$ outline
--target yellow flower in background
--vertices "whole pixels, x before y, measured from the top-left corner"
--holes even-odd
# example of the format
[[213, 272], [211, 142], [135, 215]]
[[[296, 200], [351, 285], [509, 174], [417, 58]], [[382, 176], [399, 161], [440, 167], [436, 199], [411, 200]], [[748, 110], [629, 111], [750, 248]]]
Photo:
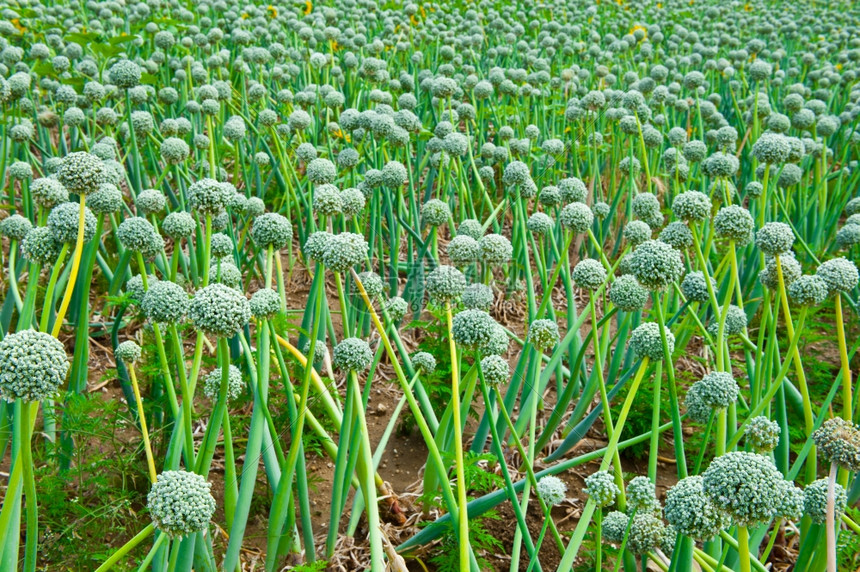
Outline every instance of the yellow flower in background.
[[23, 33], [28, 29], [20, 23], [20, 19], [18, 18], [13, 18], [11, 21], [12, 25], [20, 32]]
[[267, 11], [269, 12], [269, 16], [273, 19], [277, 17], [278, 13], [277, 8], [270, 4], [269, 6], [268, 4]]
[[305, 5], [304, 13], [305, 15], [309, 15], [312, 11], [313, 9], [313, 5], [311, 1], [310, 0], [306, 0]]
[[646, 38], [647, 36], [647, 30], [644, 26], [638, 25], [634, 25], [629, 31], [630, 34], [634, 34], [637, 30], [641, 30], [645, 35]]

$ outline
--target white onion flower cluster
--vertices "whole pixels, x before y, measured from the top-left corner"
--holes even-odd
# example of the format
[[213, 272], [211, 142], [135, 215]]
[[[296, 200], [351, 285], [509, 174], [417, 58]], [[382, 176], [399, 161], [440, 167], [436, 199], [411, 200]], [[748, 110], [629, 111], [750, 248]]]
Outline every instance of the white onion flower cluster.
[[411, 362], [415, 370], [420, 370], [425, 375], [432, 375], [435, 371], [437, 363], [435, 357], [431, 354], [427, 352], [418, 352], [411, 357]]
[[141, 302], [141, 309], [146, 317], [155, 322], [176, 324], [183, 320], [188, 309], [189, 299], [187, 292], [179, 285], [168, 280], [159, 280], [149, 285], [149, 289], [145, 293]]
[[[228, 366], [228, 381], [226, 395], [227, 401], [233, 401], [245, 390], [245, 384], [242, 374], [239, 368], [231, 364]], [[222, 380], [222, 367], [217, 367], [204, 377], [204, 395], [211, 399], [215, 399], [219, 396]]]
[[457, 269], [453, 267], [444, 265], [440, 265], [426, 276], [426, 288], [433, 302], [440, 305], [455, 300], [461, 296], [466, 288], [467, 284], [465, 276]]
[[454, 340], [458, 344], [468, 349], [475, 349], [489, 342], [492, 330], [496, 323], [494, 319], [485, 311], [474, 309], [467, 309], [456, 314], [453, 318], [451, 327]]
[[641, 285], [647, 289], [654, 291], [664, 290], [671, 284], [679, 279], [684, 269], [679, 251], [664, 242], [656, 240], [647, 240], [638, 246], [633, 252], [630, 261], [630, 273], [634, 275]]
[[530, 322], [526, 341], [531, 344], [540, 351], [546, 351], [551, 349], [558, 343], [560, 338], [558, 324], [552, 320], [546, 319], [540, 319]]
[[677, 531], [698, 541], [709, 541], [731, 525], [731, 518], [727, 512], [717, 507], [704, 492], [702, 476], [691, 476], [681, 480], [667, 491], [664, 509], [666, 520], [674, 526]]
[[179, 538], [205, 530], [208, 526], [216, 507], [215, 498], [210, 494], [211, 485], [205, 478], [195, 473], [181, 471], [163, 471], [153, 484], [147, 498], [147, 506], [154, 524], [158, 530], [172, 538]]
[[197, 291], [191, 301], [188, 308], [188, 316], [194, 326], [207, 334], [218, 337], [227, 338], [231, 337], [247, 324], [251, 316], [250, 304], [243, 294], [223, 284], [212, 284]]
[[142, 351], [139, 345], [131, 339], [118, 344], [114, 352], [114, 355], [116, 359], [125, 363], [126, 364], [132, 364], [138, 361], [142, 355]]
[[326, 242], [322, 261], [324, 265], [334, 272], [345, 272], [354, 266], [362, 264], [367, 256], [368, 249], [368, 245], [363, 235], [349, 232], [342, 232], [338, 234], [331, 236]]
[[254, 241], [262, 248], [266, 249], [270, 247], [277, 251], [286, 247], [292, 240], [293, 232], [291, 222], [285, 217], [277, 213], [265, 213], [256, 217], [252, 226], [251, 235]]
[[620, 489], [616, 486], [613, 475], [606, 471], [598, 471], [586, 477], [584, 492], [601, 508], [606, 507], [613, 504], [620, 493]]
[[764, 416], [757, 416], [749, 421], [745, 430], [745, 435], [746, 443], [751, 447], [753, 451], [762, 454], [767, 454], [774, 450], [778, 444], [779, 436], [781, 431], [778, 424]]
[[65, 380], [70, 365], [63, 345], [55, 338], [48, 334], [27, 329], [8, 334], [0, 342], [0, 397], [10, 402], [20, 399], [26, 403], [43, 400], [55, 394]]
[[547, 506], [553, 507], [562, 503], [566, 497], [567, 487], [563, 481], [554, 475], [546, 475], [539, 480], [537, 484], [537, 493]]
[[334, 348], [333, 355], [333, 364], [338, 368], [344, 371], [363, 371], [369, 367], [373, 359], [373, 353], [366, 341], [353, 337], [344, 339]]
[[[629, 345], [635, 357], [639, 359], [647, 357], [655, 361], [663, 359], [667, 357], [664, 353], [659, 324], [652, 322], [646, 322], [634, 329], [629, 340]], [[665, 328], [665, 332], [668, 348], [670, 355], [674, 350], [674, 336], [668, 328]]]
[[811, 436], [818, 449], [818, 454], [827, 461], [838, 465], [852, 472], [860, 471], [860, 429], [851, 422], [838, 417], [827, 419]]
[[744, 452], [729, 452], [714, 459], [703, 475], [702, 485], [705, 492], [716, 507], [727, 512], [739, 526], [754, 526], [767, 521], [774, 516], [779, 506], [782, 476], [770, 459], [759, 454]]

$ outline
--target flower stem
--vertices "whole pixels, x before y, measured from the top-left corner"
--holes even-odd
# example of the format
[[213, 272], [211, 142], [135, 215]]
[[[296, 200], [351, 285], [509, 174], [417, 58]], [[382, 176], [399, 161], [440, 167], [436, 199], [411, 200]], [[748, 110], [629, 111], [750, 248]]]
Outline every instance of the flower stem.
[[452, 324], [453, 317], [450, 303], [446, 302], [445, 306], [451, 362], [452, 378], [452, 406], [454, 430], [454, 448], [457, 483], [457, 492], [459, 509], [458, 520], [459, 559], [461, 570], [469, 570], [469, 536], [466, 489], [460, 413], [459, 365], [456, 354], [457, 350], [453, 337]]

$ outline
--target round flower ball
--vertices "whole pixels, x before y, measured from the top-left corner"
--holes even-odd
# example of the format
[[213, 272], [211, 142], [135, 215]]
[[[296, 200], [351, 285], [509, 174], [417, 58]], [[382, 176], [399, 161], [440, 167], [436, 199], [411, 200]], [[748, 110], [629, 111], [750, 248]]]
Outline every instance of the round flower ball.
[[42, 227], [34, 227], [28, 232], [21, 245], [22, 254], [28, 261], [46, 264], [54, 262], [57, 258], [61, 249], [61, 244], [54, 239], [53, 233], [49, 227], [46, 226]]
[[579, 202], [573, 202], [566, 205], [559, 214], [559, 219], [562, 226], [576, 233], [583, 233], [588, 231], [592, 225], [594, 216], [591, 210], [586, 204]]
[[315, 231], [309, 235], [303, 247], [303, 251], [308, 259], [321, 262], [325, 252], [328, 241], [333, 235], [325, 231]]
[[483, 236], [484, 232], [482, 224], [478, 221], [474, 219], [465, 219], [460, 224], [457, 230], [457, 234], [469, 236], [477, 241]]
[[292, 226], [289, 220], [285, 217], [277, 213], [265, 213], [255, 217], [251, 231], [251, 236], [258, 246], [265, 249], [271, 247], [275, 250], [280, 250], [284, 248], [291, 242], [293, 234]]
[[359, 338], [351, 337], [343, 340], [334, 348], [333, 355], [333, 364], [338, 368], [344, 371], [361, 371], [369, 367], [373, 359], [373, 354], [367, 342]]
[[758, 454], [746, 452], [729, 452], [714, 459], [702, 476], [703, 490], [716, 507], [729, 513], [736, 523], [741, 526], [754, 526], [770, 520], [775, 513], [779, 504], [782, 476], [769, 458]]
[[595, 502], [597, 506], [602, 508], [610, 505], [614, 503], [620, 491], [614, 481], [614, 477], [608, 471], [598, 471], [585, 478], [585, 488], [582, 490]]
[[47, 209], [51, 209], [58, 204], [67, 202], [69, 197], [67, 189], [63, 185], [58, 179], [51, 177], [42, 177], [33, 181], [30, 186], [30, 192], [34, 202]]
[[[79, 218], [80, 204], [72, 202], [66, 202], [58, 205], [52, 209], [47, 218], [47, 226], [50, 230], [53, 236], [54, 240], [60, 243], [76, 243], [79, 227]], [[84, 242], [88, 242], [94, 237], [96, 229], [96, 218], [89, 209], [85, 207]]]
[[698, 191], [687, 191], [678, 195], [674, 200], [672, 204], [672, 209], [675, 216], [682, 220], [690, 222], [696, 222], [705, 220], [710, 217], [712, 206], [712, 200], [706, 195]]
[[[800, 264], [796, 259], [791, 251], [780, 257], [779, 258], [782, 269], [784, 284], [789, 287], [795, 281], [801, 277], [802, 271]], [[759, 273], [759, 279], [764, 286], [772, 290], [779, 290], [778, 274], [776, 266], [776, 258], [772, 257], [766, 257], [765, 262], [765, 269]]]
[[500, 386], [508, 381], [510, 374], [510, 367], [508, 363], [505, 359], [498, 355], [493, 354], [482, 358], [480, 364], [486, 383], [492, 386]]
[[611, 209], [610, 205], [602, 201], [597, 201], [592, 207], [592, 209], [594, 216], [600, 219], [605, 219], [610, 213]]
[[399, 296], [394, 296], [387, 301], [384, 306], [384, 310], [392, 321], [396, 322], [401, 320], [406, 314], [408, 312], [409, 306], [405, 299]]
[[816, 274], [823, 279], [827, 286], [830, 293], [843, 292], [848, 292], [857, 287], [859, 278], [856, 264], [844, 257], [839, 257], [823, 262], [817, 269]]
[[437, 227], [446, 223], [451, 215], [450, 209], [447, 203], [438, 199], [431, 199], [421, 206], [421, 220], [431, 227]]
[[[311, 363], [318, 363], [323, 361], [328, 354], [328, 349], [322, 340], [317, 340], [314, 346], [314, 350]], [[309, 339], [305, 344], [302, 351], [306, 356], [311, 357], [310, 355], [311, 344]]]
[[584, 203], [588, 195], [588, 190], [585, 184], [581, 179], [574, 177], [561, 179], [559, 182], [558, 187], [561, 196], [561, 200], [566, 203]]
[[117, 229], [117, 238], [124, 247], [134, 252], [147, 252], [151, 247], [156, 230], [148, 220], [142, 217], [136, 216], [125, 219], [121, 222]]
[[421, 370], [424, 375], [431, 375], [435, 372], [436, 364], [437, 366], [436, 360], [432, 354], [425, 352], [418, 352], [411, 357], [411, 362], [415, 370]]
[[507, 353], [509, 346], [509, 340], [506, 329], [497, 323], [493, 327], [490, 334], [490, 339], [485, 344], [481, 345], [479, 349], [482, 354], [487, 355], [496, 355], [501, 356]]
[[451, 329], [455, 342], [464, 347], [470, 349], [474, 349], [481, 345], [486, 344], [490, 339], [492, 329], [496, 323], [494, 319], [485, 311], [474, 309], [468, 309], [458, 313], [453, 317]]
[[[826, 524], [827, 515], [828, 479], [824, 478], [815, 481], [806, 486], [803, 491], [803, 511], [815, 524]], [[836, 522], [840, 521], [845, 510], [847, 502], [847, 496], [844, 487], [838, 483], [834, 483], [834, 513]]]
[[630, 261], [629, 269], [644, 288], [654, 291], [662, 291], [678, 279], [683, 271], [683, 267], [680, 252], [660, 240], [648, 240], [639, 245], [633, 252]]
[[659, 509], [659, 505], [654, 484], [648, 477], [642, 476], [638, 476], [631, 479], [627, 486], [627, 499], [630, 507], [640, 511], [652, 511]]
[[[681, 284], [681, 290], [683, 294], [688, 301], [703, 302], [707, 302], [709, 298], [709, 292], [704, 274], [700, 271], [695, 271], [686, 274]], [[717, 283], [712, 277], [708, 277], [715, 292], [717, 288]]]
[[729, 372], [711, 372], [692, 385], [699, 385], [698, 391], [704, 403], [711, 408], [719, 410], [724, 409], [736, 401], [739, 391], [739, 387], [736, 381]]
[[33, 227], [30, 220], [18, 214], [13, 214], [0, 221], [0, 235], [4, 236], [12, 240], [19, 241], [23, 240]]
[[212, 235], [210, 239], [210, 252], [212, 257], [220, 259], [228, 256], [233, 253], [234, 245], [232, 240], [228, 235], [219, 232]]
[[353, 217], [359, 214], [364, 208], [366, 203], [366, 199], [363, 193], [358, 188], [348, 188], [341, 191], [340, 195], [342, 207], [341, 210], [342, 214], [347, 217]]
[[553, 507], [562, 503], [566, 497], [567, 487], [563, 481], [554, 475], [546, 475], [539, 480], [537, 484], [537, 493], [547, 506]]
[[179, 285], [168, 280], [160, 280], [150, 285], [141, 302], [141, 309], [146, 317], [155, 322], [162, 323], [178, 323], [184, 319], [189, 303], [188, 293]]
[[481, 258], [486, 264], [495, 265], [505, 264], [511, 260], [513, 255], [513, 248], [510, 240], [501, 235], [492, 233], [483, 236], [479, 240], [480, 254]]
[[744, 246], [750, 239], [752, 235], [754, 224], [753, 218], [748, 210], [736, 205], [731, 205], [720, 209], [714, 218], [714, 227], [716, 236], [728, 239]]
[[551, 349], [558, 343], [560, 336], [558, 326], [554, 321], [547, 319], [539, 319], [532, 322], [529, 326], [527, 336], [527, 341], [540, 351], [545, 351]]
[[116, 213], [120, 211], [124, 205], [122, 192], [116, 185], [109, 183], [104, 183], [99, 186], [99, 190], [89, 195], [86, 201], [86, 206], [90, 209], [97, 215]]
[[606, 283], [607, 274], [603, 266], [598, 260], [588, 258], [580, 261], [574, 268], [572, 275], [574, 281], [577, 286], [584, 289], [592, 291], [596, 290]]
[[478, 241], [467, 235], [463, 234], [458, 234], [447, 244], [447, 254], [452, 263], [457, 266], [464, 266], [469, 264], [478, 260], [481, 254], [481, 250]]
[[188, 315], [193, 325], [205, 333], [218, 337], [228, 338], [234, 336], [249, 320], [251, 315], [250, 304], [243, 294], [234, 289], [222, 284], [212, 284], [197, 291], [188, 308]]
[[804, 508], [803, 504], [804, 498], [804, 490], [798, 487], [791, 481], [784, 480], [780, 482], [780, 501], [778, 505], [775, 517], [795, 521], [802, 519]]
[[554, 224], [553, 220], [546, 214], [542, 212], [536, 212], [530, 216], [527, 222], [527, 228], [536, 235], [541, 236], [547, 234], [552, 231]]
[[334, 216], [341, 213], [343, 208], [343, 199], [339, 190], [334, 185], [328, 184], [322, 184], [314, 189], [312, 208], [316, 214], [324, 216]]
[[475, 283], [468, 286], [463, 292], [461, 299], [464, 306], [469, 309], [477, 309], [485, 311], [489, 311], [495, 299], [494, 293], [491, 287], [480, 283]]
[[826, 283], [819, 275], [805, 275], [799, 277], [788, 286], [788, 294], [794, 304], [801, 306], [814, 306], [823, 303], [827, 298], [829, 291]]
[[196, 225], [193, 217], [189, 213], [182, 211], [176, 211], [167, 215], [164, 220], [161, 227], [166, 235], [176, 241], [184, 238], [188, 238], [194, 232]]
[[789, 225], [781, 222], [768, 222], [756, 234], [756, 244], [761, 251], [768, 255], [774, 256], [781, 255], [791, 250], [794, 240], [794, 233]]
[[280, 299], [277, 292], [270, 288], [265, 288], [257, 291], [251, 296], [249, 303], [252, 316], [258, 319], [267, 319], [277, 314], [280, 308]]
[[684, 403], [687, 417], [693, 421], [700, 424], [707, 424], [713, 411], [709, 406], [705, 404], [701, 397], [700, 392], [701, 387], [693, 384], [689, 389], [686, 395]]
[[752, 154], [760, 163], [771, 164], [777, 164], [784, 163], [788, 158], [791, 151], [791, 148], [786, 136], [778, 133], [766, 132], [761, 134], [752, 147]]
[[745, 434], [746, 442], [755, 453], [766, 454], [774, 450], [778, 444], [780, 428], [777, 422], [769, 420], [766, 416], [757, 416], [749, 421], [745, 430]]
[[852, 472], [860, 471], [860, 429], [851, 422], [838, 417], [827, 420], [812, 434], [812, 438], [818, 448], [818, 454], [827, 461], [838, 465]]
[[180, 470], [175, 471], [164, 471], [158, 476], [147, 497], [147, 506], [154, 524], [157, 529], [171, 538], [179, 538], [205, 530], [208, 526], [216, 507], [215, 500], [210, 492], [211, 485], [202, 475]]
[[623, 233], [624, 239], [628, 241], [634, 247], [650, 239], [651, 239], [652, 229], [647, 223], [639, 220], [634, 220], [627, 223], [624, 228]]
[[55, 338], [46, 333], [28, 329], [6, 335], [0, 342], [0, 397], [10, 402], [20, 399], [26, 403], [43, 400], [55, 394], [65, 379], [69, 369], [69, 362], [63, 345]]
[[668, 244], [678, 250], [684, 250], [692, 246], [694, 238], [692, 233], [688, 226], [683, 222], [675, 221], [668, 224], [659, 234], [659, 240]]
[[126, 59], [121, 59], [111, 66], [108, 73], [111, 83], [121, 89], [127, 89], [135, 87], [139, 85], [142, 75], [142, 69], [135, 63]]
[[[646, 356], [652, 360], [660, 360], [667, 356], [664, 354], [662, 341], [658, 324], [653, 322], [646, 322], [634, 329], [630, 336], [629, 345], [634, 355], [638, 359], [644, 359]], [[669, 329], [665, 327], [665, 332], [668, 348], [670, 355], [674, 350], [674, 337]]]
[[161, 156], [164, 161], [170, 165], [178, 165], [187, 159], [190, 153], [189, 145], [182, 139], [175, 137], [167, 137], [161, 144], [159, 150]]
[[427, 275], [425, 286], [433, 303], [441, 304], [452, 301], [460, 297], [464, 291], [467, 285], [465, 277], [462, 272], [453, 267], [445, 265], [440, 265]]
[[[383, 293], [385, 287], [382, 279], [379, 275], [372, 271], [358, 273], [359, 280], [369, 298], [374, 299], [380, 297]], [[355, 292], [358, 292], [357, 287]]]
[[[228, 368], [228, 381], [226, 397], [228, 401], [232, 401], [241, 395], [245, 388], [245, 384], [241, 372], [238, 367], [230, 364]], [[215, 399], [219, 396], [222, 379], [222, 368], [218, 367], [210, 372], [204, 379], [204, 395], [211, 399]]]
[[621, 543], [627, 533], [629, 518], [625, 513], [618, 511], [610, 511], [604, 518], [602, 524], [602, 531], [604, 539], [614, 543]]
[[731, 525], [731, 520], [728, 513], [714, 505], [704, 491], [702, 476], [690, 476], [681, 480], [667, 491], [664, 509], [665, 518], [680, 533], [700, 542], [709, 541]]
[[132, 364], [138, 361], [142, 355], [142, 351], [139, 345], [132, 340], [128, 340], [119, 344], [114, 351], [114, 355], [117, 360], [125, 363], [126, 364]]
[[382, 180], [384, 185], [389, 188], [394, 189], [401, 187], [408, 181], [408, 175], [406, 167], [401, 163], [397, 161], [390, 161], [382, 168]]
[[107, 182], [108, 170], [104, 162], [98, 156], [85, 152], [73, 152], [64, 157], [57, 172], [57, 180], [70, 192], [82, 195], [96, 192], [102, 183]]
[[641, 286], [635, 276], [628, 274], [624, 274], [613, 281], [610, 288], [609, 293], [610, 301], [619, 309], [625, 312], [634, 312], [642, 309], [647, 301], [648, 297], [648, 291]]
[[200, 213], [204, 215], [218, 215], [225, 209], [228, 196], [224, 189], [218, 181], [210, 178], [205, 178], [191, 184], [188, 189], [188, 196], [189, 204]]
[[307, 164], [306, 173], [309, 180], [316, 185], [329, 184], [333, 182], [337, 175], [337, 169], [333, 162], [327, 159], [321, 158], [314, 158]]
[[357, 265], [361, 264], [367, 256], [368, 246], [364, 236], [360, 234], [346, 232], [342, 232], [336, 235], [332, 235], [326, 242], [325, 249], [323, 256], [323, 264], [334, 272], [344, 272]]

